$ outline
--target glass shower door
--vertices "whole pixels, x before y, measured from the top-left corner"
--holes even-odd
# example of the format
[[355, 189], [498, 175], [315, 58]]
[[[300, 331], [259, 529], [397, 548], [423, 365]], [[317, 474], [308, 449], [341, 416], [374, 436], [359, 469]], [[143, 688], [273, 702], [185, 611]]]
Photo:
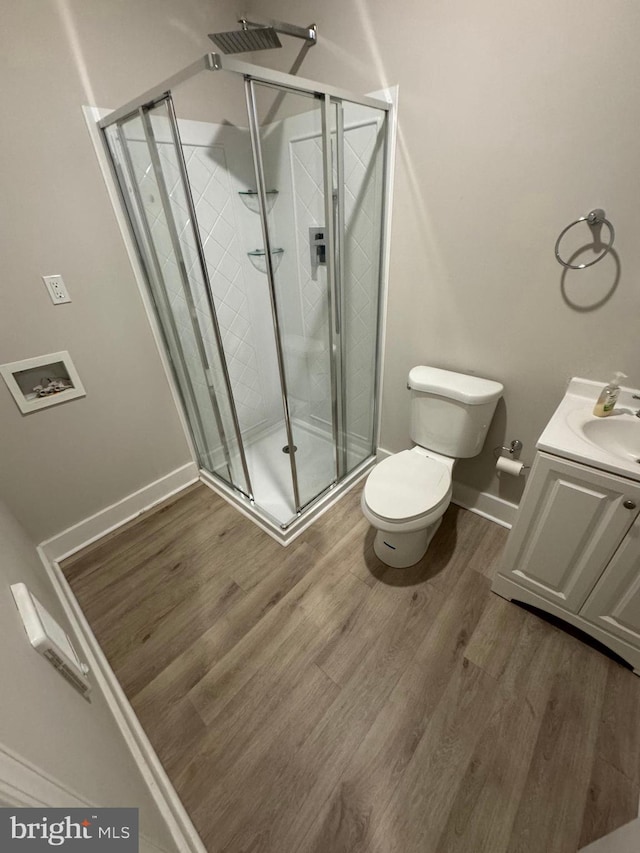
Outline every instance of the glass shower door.
[[344, 399], [343, 424], [345, 439], [345, 470], [349, 472], [375, 452], [375, 434], [377, 387], [377, 370], [383, 234], [382, 213], [384, 205], [384, 170], [386, 127], [386, 112], [373, 107], [341, 100], [338, 106], [336, 136], [336, 183], [339, 201], [339, 256], [338, 261], [341, 299], [342, 335], [342, 362]]
[[[256, 123], [257, 174], [264, 174], [264, 242], [282, 346], [286, 401], [296, 453], [294, 477], [298, 480], [300, 506], [309, 502], [332, 483], [338, 481], [375, 453], [376, 409], [386, 114], [381, 109], [250, 80], [247, 84], [250, 115]], [[266, 192], [272, 187], [278, 188], [278, 204], [269, 210]]]
[[144, 108], [107, 129], [106, 135], [123, 197], [146, 271], [160, 326], [192, 431], [200, 465], [250, 497], [252, 490], [236, 423], [233, 402], [228, 386], [224, 356], [219, 345], [216, 320], [207, 297], [209, 286], [197, 249], [197, 236], [190, 208], [190, 191], [183, 166], [182, 151], [177, 138], [170, 97], [166, 97], [152, 107]]
[[[327, 173], [331, 175], [330, 126], [335, 126], [335, 107], [315, 95], [247, 81], [247, 100], [254, 133], [254, 153], [263, 221], [263, 243], [260, 249], [264, 262], [266, 285], [271, 289], [276, 345], [278, 349], [287, 435], [285, 448], [289, 456], [297, 512], [338, 480], [338, 387], [340, 375], [336, 368], [336, 355], [339, 351], [332, 244], [334, 199]], [[276, 192], [278, 200], [271, 206], [269, 195]]]

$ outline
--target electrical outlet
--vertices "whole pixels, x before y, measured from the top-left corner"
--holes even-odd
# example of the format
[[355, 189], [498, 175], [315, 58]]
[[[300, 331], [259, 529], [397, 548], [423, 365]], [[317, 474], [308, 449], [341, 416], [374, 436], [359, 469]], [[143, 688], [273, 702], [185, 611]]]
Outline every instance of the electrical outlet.
[[71, 302], [71, 300], [61, 275], [50, 275], [44, 276], [42, 278], [47, 288], [52, 301], [55, 304], [59, 304]]

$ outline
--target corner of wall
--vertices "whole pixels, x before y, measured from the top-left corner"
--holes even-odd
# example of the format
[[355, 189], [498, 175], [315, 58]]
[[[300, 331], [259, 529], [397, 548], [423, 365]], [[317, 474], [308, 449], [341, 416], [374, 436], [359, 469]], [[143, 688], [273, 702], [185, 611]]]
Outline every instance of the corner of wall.
[[171, 497], [199, 480], [198, 470], [195, 462], [190, 462], [85, 519], [42, 542], [39, 547], [40, 554], [48, 561], [60, 561], [85, 547], [165, 500]]

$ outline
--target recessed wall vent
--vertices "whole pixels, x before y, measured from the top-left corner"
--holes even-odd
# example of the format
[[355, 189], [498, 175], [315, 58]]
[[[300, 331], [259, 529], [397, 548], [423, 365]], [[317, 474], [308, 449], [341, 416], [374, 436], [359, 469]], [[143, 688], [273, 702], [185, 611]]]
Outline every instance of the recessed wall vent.
[[88, 666], [81, 662], [69, 637], [58, 623], [29, 591], [24, 583], [11, 585], [11, 590], [30, 642], [35, 649], [46, 658], [67, 681], [85, 697], [89, 694], [91, 687], [86, 677], [89, 671]]

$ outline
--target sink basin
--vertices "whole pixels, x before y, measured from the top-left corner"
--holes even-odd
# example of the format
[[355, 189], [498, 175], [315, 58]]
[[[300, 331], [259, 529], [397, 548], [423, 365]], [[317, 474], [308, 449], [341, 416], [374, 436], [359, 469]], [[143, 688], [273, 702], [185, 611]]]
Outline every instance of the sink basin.
[[593, 416], [593, 408], [602, 388], [602, 383], [573, 377], [564, 396], [536, 444], [538, 449], [573, 461], [640, 482], [640, 419], [632, 413], [638, 408], [639, 391], [623, 387], [613, 414], [604, 418]]
[[640, 464], [640, 419], [631, 415], [613, 415], [608, 418], [590, 420], [582, 424], [582, 431], [586, 439], [603, 450], [616, 456]]

